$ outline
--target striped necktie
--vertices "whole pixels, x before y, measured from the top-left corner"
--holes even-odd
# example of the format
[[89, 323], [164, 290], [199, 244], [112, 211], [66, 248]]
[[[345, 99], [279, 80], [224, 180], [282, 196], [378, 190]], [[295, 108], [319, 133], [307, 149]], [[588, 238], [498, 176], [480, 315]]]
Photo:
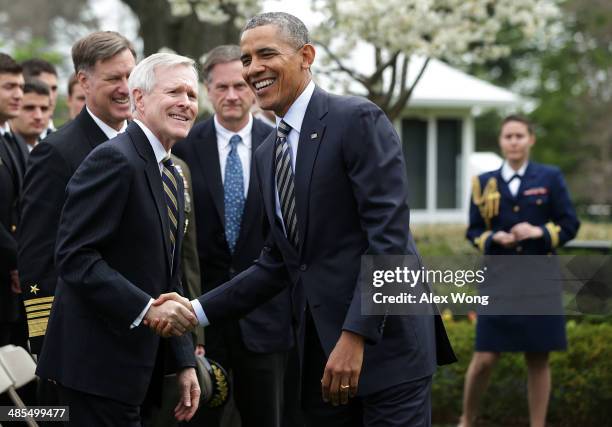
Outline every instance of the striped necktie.
[[224, 197], [225, 229], [226, 239], [231, 253], [234, 253], [237, 240], [240, 232], [241, 222], [245, 204], [244, 190], [243, 169], [237, 150], [237, 146], [242, 140], [239, 135], [233, 135], [230, 139], [230, 149], [225, 167], [224, 184]]
[[167, 210], [169, 221], [169, 234], [170, 238], [172, 259], [174, 259], [174, 253], [177, 235], [178, 225], [178, 187], [173, 163], [170, 157], [165, 157], [162, 162], [163, 166], [162, 176], [162, 180], [165, 198], [167, 206]]
[[294, 178], [294, 173], [291, 161], [291, 155], [287, 137], [292, 128], [285, 122], [281, 120], [277, 127], [277, 136], [275, 146], [275, 175], [281, 210], [287, 237], [290, 242], [297, 250], [299, 243], [295, 195]]

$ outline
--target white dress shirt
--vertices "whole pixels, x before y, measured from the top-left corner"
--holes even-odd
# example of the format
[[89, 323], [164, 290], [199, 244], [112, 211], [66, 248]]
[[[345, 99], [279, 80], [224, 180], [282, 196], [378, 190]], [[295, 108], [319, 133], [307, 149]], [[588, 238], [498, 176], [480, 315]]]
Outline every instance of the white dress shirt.
[[222, 183], [224, 184], [225, 176], [225, 169], [228, 156], [231, 150], [230, 138], [235, 135], [239, 135], [243, 141], [236, 146], [242, 167], [244, 186], [244, 196], [247, 197], [250, 178], [250, 172], [252, 141], [251, 133], [253, 124], [253, 118], [250, 113], [247, 125], [237, 132], [230, 131], [221, 125], [218, 120], [217, 115], [214, 116], [214, 121], [216, 132]]
[[505, 161], [502, 166], [501, 173], [502, 179], [507, 183], [516, 173], [521, 179], [514, 178], [508, 185], [510, 191], [513, 197], [516, 197], [522, 180], [524, 176], [526, 169], [528, 165], [528, 162], [526, 162], [516, 171]]
[[[136, 118], [134, 121], [142, 130], [145, 134], [153, 150], [158, 166], [160, 173], [160, 177], [163, 173], [163, 160], [171, 154], [169, 150], [167, 152], [159, 140], [147, 126]], [[151, 298], [148, 303], [138, 317], [134, 321], [130, 327], [133, 328], [138, 327], [155, 299]]]
[[90, 109], [86, 106], [87, 111], [94, 121], [107, 137], [109, 139], [116, 137], [119, 133], [123, 133], [127, 127], [127, 121], [124, 121], [122, 126], [119, 131], [111, 127], [100, 119], [95, 115], [94, 115]]
[[[311, 81], [304, 90], [291, 106], [283, 118], [276, 117], [276, 124], [283, 120], [293, 128], [288, 135], [288, 141], [291, 151], [291, 159], [293, 170], [295, 171], [299, 138], [302, 124], [307, 108], [313, 94], [315, 87], [314, 81]], [[195, 298], [191, 303], [200, 325], [205, 326], [209, 325], [210, 323], [199, 301]], [[276, 189], [276, 213], [284, 227], [280, 205], [278, 192]]]

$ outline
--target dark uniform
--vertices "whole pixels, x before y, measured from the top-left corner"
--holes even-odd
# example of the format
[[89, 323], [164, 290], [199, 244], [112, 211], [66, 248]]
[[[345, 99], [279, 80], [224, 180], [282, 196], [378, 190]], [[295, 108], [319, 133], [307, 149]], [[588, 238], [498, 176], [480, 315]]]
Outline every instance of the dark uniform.
[[18, 158], [20, 154], [15, 145], [11, 148], [8, 144], [14, 144], [13, 140], [9, 142], [0, 133], [0, 347], [9, 344], [17, 344], [25, 347], [27, 339], [23, 322], [23, 309], [21, 305], [21, 296], [12, 291], [11, 284], [10, 272], [17, 269], [17, 242], [16, 237], [18, 214], [18, 201], [20, 188], [22, 180], [22, 159]]
[[21, 224], [19, 236], [19, 246], [18, 263], [25, 306], [27, 311], [29, 335], [31, 348], [34, 354], [40, 354], [58, 279], [58, 276], [54, 261], [55, 245], [61, 210], [64, 203], [66, 185], [82, 161], [92, 149], [108, 139], [89, 114], [85, 108], [74, 120], [38, 144], [30, 154], [27, 172], [24, 180], [21, 207]]
[[[518, 191], [514, 197], [502, 177], [501, 169], [485, 173], [474, 178], [472, 202], [470, 208], [470, 222], [466, 237], [482, 252], [489, 255], [542, 255], [555, 253], [555, 249], [575, 237], [580, 226], [561, 172], [555, 167], [529, 162], [521, 181]], [[566, 348], [565, 321], [563, 316], [488, 316], [479, 316], [477, 326], [476, 351], [504, 352], [509, 351], [532, 352], [544, 352], [554, 350], [562, 350]], [[523, 221], [542, 228], [543, 237], [538, 239], [529, 239], [521, 241], [513, 248], [506, 248], [495, 243], [492, 237], [498, 231], [510, 232], [512, 227]]]

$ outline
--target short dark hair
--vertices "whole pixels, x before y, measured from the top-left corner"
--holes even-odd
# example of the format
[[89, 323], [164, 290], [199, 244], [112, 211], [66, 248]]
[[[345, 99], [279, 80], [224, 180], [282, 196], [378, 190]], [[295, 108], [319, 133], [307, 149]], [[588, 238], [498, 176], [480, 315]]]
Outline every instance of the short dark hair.
[[304, 23], [296, 17], [290, 14], [283, 12], [269, 12], [259, 14], [251, 18], [246, 24], [242, 31], [243, 34], [246, 31], [260, 26], [271, 25], [275, 26], [279, 29], [281, 33], [293, 47], [297, 49], [311, 42], [308, 30]]
[[31, 79], [38, 77], [43, 73], [48, 73], [57, 76], [57, 72], [55, 66], [49, 62], [43, 59], [37, 58], [33, 58], [23, 61], [21, 64], [23, 71], [24, 77], [26, 80]]
[[0, 74], [22, 74], [22, 66], [17, 63], [12, 57], [4, 53], [0, 53]]
[[209, 52], [203, 65], [202, 74], [204, 83], [208, 83], [210, 80], [210, 75], [212, 70], [216, 65], [236, 61], [240, 61], [241, 53], [240, 47], [237, 45], [221, 45], [216, 47]]
[[92, 70], [98, 61], [105, 61], [126, 50], [129, 50], [136, 60], [136, 52], [134, 46], [129, 40], [119, 33], [114, 31], [96, 31], [82, 38], [75, 43], [72, 48], [72, 56], [75, 72]]
[[41, 81], [37, 80], [26, 80], [23, 90], [24, 94], [33, 93], [40, 95], [50, 96], [50, 91], [49, 86], [45, 83]]
[[526, 117], [522, 115], [518, 114], [513, 114], [506, 116], [503, 120], [500, 129], [500, 130], [504, 127], [506, 123], [511, 122], [518, 122], [523, 124], [527, 127], [528, 133], [533, 136], [535, 132], [533, 123]]
[[72, 96], [74, 87], [78, 82], [77, 78], [75, 73], [72, 73], [69, 78], [67, 89], [68, 89], [68, 95], [71, 96]]

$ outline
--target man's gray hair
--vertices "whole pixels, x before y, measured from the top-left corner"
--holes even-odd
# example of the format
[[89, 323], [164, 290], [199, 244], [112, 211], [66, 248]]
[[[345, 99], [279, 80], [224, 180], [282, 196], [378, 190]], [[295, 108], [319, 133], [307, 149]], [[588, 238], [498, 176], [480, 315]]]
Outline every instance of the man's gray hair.
[[273, 25], [277, 27], [282, 35], [294, 48], [298, 49], [311, 42], [308, 30], [304, 23], [296, 17], [290, 14], [283, 12], [269, 12], [256, 15], [247, 22], [242, 32], [261, 26], [269, 25]]
[[72, 48], [72, 56], [75, 72], [84, 71], [89, 71], [93, 69], [98, 61], [105, 61], [128, 49], [136, 60], [136, 53], [134, 47], [130, 41], [122, 35], [117, 32], [111, 31], [96, 31], [82, 38], [75, 43]]
[[237, 45], [220, 45], [211, 50], [207, 55], [206, 59], [202, 67], [202, 72], [204, 83], [210, 83], [212, 69], [217, 65], [236, 61], [240, 61], [241, 53], [240, 47]]
[[171, 53], [157, 53], [149, 56], [136, 65], [132, 71], [128, 80], [128, 85], [130, 96], [130, 102], [132, 111], [136, 111], [133, 96], [133, 90], [137, 88], [141, 89], [146, 94], [151, 93], [156, 84], [156, 79], [155, 70], [158, 68], [169, 68], [179, 66], [188, 66], [192, 71], [197, 85], [198, 79], [198, 73], [195, 65], [195, 61], [187, 57]]

